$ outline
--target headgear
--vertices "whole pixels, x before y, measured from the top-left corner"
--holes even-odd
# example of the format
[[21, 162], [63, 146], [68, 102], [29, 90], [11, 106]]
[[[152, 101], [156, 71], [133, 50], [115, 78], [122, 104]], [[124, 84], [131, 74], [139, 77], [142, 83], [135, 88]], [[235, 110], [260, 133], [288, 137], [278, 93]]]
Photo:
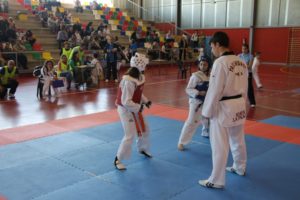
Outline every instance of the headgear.
[[149, 62], [149, 60], [144, 54], [136, 53], [135, 54], [131, 59], [130, 62], [130, 66], [132, 67], [136, 67], [140, 72], [144, 71], [146, 66]]

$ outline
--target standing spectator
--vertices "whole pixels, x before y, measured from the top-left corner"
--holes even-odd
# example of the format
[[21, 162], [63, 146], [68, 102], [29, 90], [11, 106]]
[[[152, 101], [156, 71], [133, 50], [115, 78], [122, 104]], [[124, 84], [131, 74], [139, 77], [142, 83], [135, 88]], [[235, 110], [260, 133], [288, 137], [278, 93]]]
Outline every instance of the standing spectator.
[[188, 39], [186, 34], [184, 33], [183, 32], [181, 39], [179, 43], [179, 59], [181, 60], [183, 60], [181, 59], [186, 60], [186, 52], [188, 45]]
[[253, 109], [256, 105], [255, 97], [254, 95], [253, 82], [252, 71], [253, 57], [249, 51], [249, 48], [247, 44], [243, 44], [242, 47], [242, 52], [243, 53], [239, 54], [240, 59], [244, 61], [248, 69], [248, 97], [250, 104], [250, 105]]
[[15, 93], [19, 84], [16, 78], [17, 78], [18, 71], [14, 61], [13, 60], [9, 60], [6, 67], [5, 65], [0, 71], [1, 82], [0, 83], [0, 99], [4, 99], [7, 94], [9, 88], [9, 96], [8, 94], [9, 99], [14, 99], [15, 97]]
[[107, 64], [105, 78], [105, 82], [108, 82], [110, 79], [112, 74], [114, 81], [117, 82], [118, 82], [117, 73], [117, 48], [116, 44], [112, 43], [112, 39], [109, 37], [107, 37], [107, 43], [105, 47], [106, 57]]
[[260, 52], [256, 52], [252, 67], [253, 78], [254, 78], [257, 88], [259, 89], [263, 88], [263, 86], [260, 81], [260, 79], [258, 73], [258, 68], [260, 64], [260, 57], [261, 53]]
[[104, 77], [102, 76], [103, 74], [103, 69], [101, 63], [98, 58], [99, 56], [99, 54], [98, 53], [94, 53], [93, 56], [93, 61], [92, 59], [91, 64], [94, 68], [92, 69], [91, 76], [92, 80], [94, 85], [98, 85], [100, 77]]
[[196, 48], [198, 48], [199, 41], [199, 37], [197, 32], [194, 32], [191, 37], [192, 47], [194, 50], [195, 52]]
[[[203, 104], [202, 113], [203, 116], [210, 119], [210, 140], [212, 151], [212, 159], [213, 167], [211, 175], [207, 180], [200, 180], [199, 184], [205, 187], [212, 188], [223, 188], [225, 185], [225, 170], [235, 173], [241, 176], [245, 176], [247, 158], [244, 134], [244, 126], [246, 118], [247, 72], [247, 66], [236, 56], [229, 49], [229, 39], [226, 33], [222, 32], [216, 32], [211, 39], [210, 44], [214, 56], [218, 57], [214, 62], [209, 82], [209, 87]], [[233, 159], [233, 167], [226, 167], [229, 150], [231, 150]]]

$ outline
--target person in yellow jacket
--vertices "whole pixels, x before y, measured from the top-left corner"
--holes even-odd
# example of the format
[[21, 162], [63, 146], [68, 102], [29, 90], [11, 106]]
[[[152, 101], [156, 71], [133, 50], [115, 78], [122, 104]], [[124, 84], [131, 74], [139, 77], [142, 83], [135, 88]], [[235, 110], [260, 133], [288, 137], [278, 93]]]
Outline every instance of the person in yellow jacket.
[[67, 60], [71, 59], [70, 58], [71, 52], [72, 52], [72, 48], [70, 48], [70, 44], [68, 42], [64, 42], [64, 46], [61, 50], [60, 55], [63, 56], [61, 55], [66, 55], [67, 56]]
[[15, 98], [15, 93], [17, 89], [19, 83], [18, 82], [16, 79], [18, 72], [17, 68], [15, 64], [14, 60], [9, 60], [6, 67], [5, 65], [0, 71], [0, 76], [1, 84], [0, 82], [1, 87], [0, 92], [0, 99], [4, 99], [6, 97], [8, 90], [9, 92], [8, 96], [10, 100]]
[[78, 56], [81, 63], [84, 63], [84, 53], [85, 45], [83, 44], [79, 45], [81, 46], [77, 46], [73, 48], [69, 56], [69, 60], [68, 58], [69, 62], [73, 57], [73, 54], [77, 52], [78, 52]]
[[71, 86], [72, 76], [72, 70], [70, 65], [69, 65], [67, 56], [64, 53], [61, 57], [60, 61], [58, 63], [57, 69], [57, 73], [58, 77], [65, 77], [67, 81], [67, 89], [69, 90]]

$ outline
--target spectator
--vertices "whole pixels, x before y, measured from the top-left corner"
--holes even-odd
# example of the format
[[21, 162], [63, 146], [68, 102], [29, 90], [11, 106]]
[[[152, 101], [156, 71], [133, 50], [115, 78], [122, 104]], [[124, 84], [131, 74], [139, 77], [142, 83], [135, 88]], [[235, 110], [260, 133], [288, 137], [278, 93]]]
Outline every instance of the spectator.
[[75, 0], [75, 8], [76, 12], [81, 12], [82, 14], [83, 10], [83, 7], [81, 5], [81, 1], [79, 0]]
[[65, 29], [65, 26], [62, 26], [61, 30], [59, 32], [58, 30], [57, 39], [59, 47], [60, 50], [62, 48], [62, 44], [66, 41], [68, 40], [68, 35]]
[[253, 109], [256, 105], [255, 97], [254, 95], [253, 82], [252, 71], [253, 57], [251, 53], [249, 52], [249, 48], [247, 44], [243, 44], [242, 47], [242, 53], [238, 55], [241, 60], [245, 63], [248, 69], [248, 97], [250, 104], [250, 105]]
[[27, 50], [26, 49], [22, 41], [21, 40], [17, 40], [17, 41], [13, 47], [13, 51], [18, 52], [17, 56], [18, 66], [18, 67], [22, 67], [24, 69], [28, 69], [27, 65], [28, 61], [26, 55], [23, 53], [20, 52]]
[[9, 89], [9, 96], [8, 94], [9, 99], [14, 99], [15, 97], [15, 93], [19, 84], [16, 78], [17, 78], [18, 71], [14, 61], [13, 60], [9, 60], [7, 66], [4, 66], [0, 71], [1, 79], [0, 79], [1, 81], [0, 86], [1, 84], [0, 95], [0, 99], [4, 99], [6, 96]]
[[179, 45], [179, 59], [181, 60], [183, 60], [181, 59], [186, 60], [186, 52], [188, 45], [188, 39], [186, 34], [184, 33], [183, 32]]
[[67, 56], [64, 53], [61, 57], [60, 61], [58, 63], [57, 73], [58, 77], [65, 77], [67, 81], [67, 89], [69, 90], [71, 86], [72, 77], [72, 73], [70, 65], [69, 65]]
[[[43, 87], [43, 97], [50, 96], [49, 89], [53, 80], [56, 79], [57, 75], [54, 69], [54, 64], [52, 60], [46, 60], [41, 70], [42, 75], [44, 84]], [[55, 93], [56, 96], [57, 94], [57, 89], [53, 88]]]
[[34, 43], [35, 45], [36, 40], [31, 30], [27, 30], [25, 35], [26, 41], [28, 41], [33, 48]]
[[112, 74], [114, 81], [117, 82], [118, 82], [117, 75], [117, 47], [112, 41], [110, 37], [107, 37], [107, 43], [105, 47], [106, 57], [107, 65], [106, 69], [105, 82], [108, 82], [110, 79]]
[[70, 59], [70, 55], [72, 50], [70, 47], [70, 46], [69, 42], [64, 42], [64, 46], [61, 50], [60, 55], [63, 56], [61, 55], [66, 55], [67, 59], [69, 60]]

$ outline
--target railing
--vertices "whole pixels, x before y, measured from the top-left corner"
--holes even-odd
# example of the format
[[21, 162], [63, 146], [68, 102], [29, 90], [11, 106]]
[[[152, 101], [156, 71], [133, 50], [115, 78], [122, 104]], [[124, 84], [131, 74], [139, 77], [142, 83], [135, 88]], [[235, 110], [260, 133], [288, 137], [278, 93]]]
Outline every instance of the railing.
[[[180, 27], [177, 26], [173, 23], [175, 22], [165, 21], [160, 17], [162, 16], [153, 16], [153, 17], [156, 23], [158, 21], [162, 23], [166, 23], [170, 25], [175, 31], [176, 32], [172, 34], [178, 33], [177, 34], [179, 35], [180, 34], [186, 33], [185, 34], [190, 36], [192, 35], [188, 32], [187, 32]], [[128, 2], [138, 9], [142, 9], [143, 11], [151, 16], [152, 14], [151, 15], [150, 11], [134, 2], [131, 0], [127, 0], [127, 2]], [[158, 8], [159, 10], [159, 7]]]
[[[6, 60], [14, 60], [19, 68], [20, 72], [25, 72], [32, 71], [35, 66], [43, 64], [45, 60], [54, 59], [55, 63], [59, 61], [59, 56], [53, 56], [54, 52], [58, 54], [59, 53], [56, 48], [55, 50], [39, 51], [33, 51], [11, 52], [1, 52], [2, 56], [6, 58]], [[163, 53], [161, 49], [154, 49], [138, 48], [136, 52], [146, 53], [150, 59], [150, 64], [174, 64], [179, 59], [181, 50], [182, 52], [186, 51], [186, 59], [182, 54], [182, 60], [186, 62], [193, 62], [197, 60], [198, 54], [193, 51], [193, 48], [189, 47], [184, 49], [178, 48], [166, 48], [167, 53]], [[102, 48], [98, 50], [85, 50], [85, 56], [92, 56], [94, 52], [100, 55], [99, 59], [105, 63], [105, 54]], [[27, 69], [23, 68], [24, 61], [21, 55], [26, 56], [28, 62], [27, 65]], [[121, 55], [120, 60], [125, 58], [123, 52], [119, 51], [120, 55]], [[129, 59], [127, 59], [127, 63], [129, 63]], [[129, 66], [129, 64], [126, 65]]]

